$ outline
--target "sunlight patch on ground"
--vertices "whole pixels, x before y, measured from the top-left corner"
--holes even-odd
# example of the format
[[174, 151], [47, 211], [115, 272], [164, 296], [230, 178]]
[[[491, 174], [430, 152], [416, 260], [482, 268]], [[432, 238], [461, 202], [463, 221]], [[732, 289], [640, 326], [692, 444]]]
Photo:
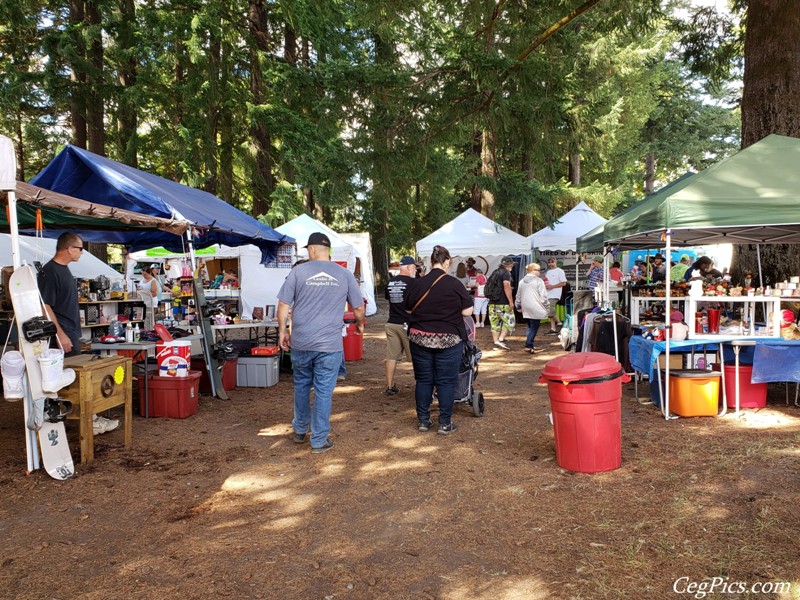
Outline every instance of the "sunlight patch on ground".
[[744, 410], [738, 415], [730, 413], [724, 417], [736, 426], [752, 429], [800, 428], [800, 418], [791, 416], [778, 411], [767, 409], [763, 409], [756, 411]]
[[431, 464], [427, 461], [419, 460], [414, 460], [410, 461], [402, 461], [389, 463], [376, 461], [366, 464], [362, 467], [361, 472], [368, 475], [383, 474], [395, 471], [400, 471], [404, 470], [429, 468]]
[[286, 481], [277, 481], [273, 478], [249, 472], [239, 473], [229, 476], [222, 484], [220, 489], [223, 491], [240, 491], [255, 488], [268, 488], [280, 486], [284, 486]]
[[292, 432], [291, 430], [291, 426], [287, 427], [287, 423], [279, 423], [281, 424], [276, 424], [270, 427], [265, 427], [260, 429], [257, 435], [267, 437], [280, 437], [288, 435]]
[[337, 476], [343, 474], [345, 471], [345, 466], [346, 466], [344, 462], [331, 462], [320, 467], [318, 472], [322, 475], [327, 476]]
[[453, 600], [544, 600], [552, 597], [545, 583], [535, 578], [515, 578], [496, 576], [481, 589], [466, 585], [455, 585], [449, 592], [447, 596]]

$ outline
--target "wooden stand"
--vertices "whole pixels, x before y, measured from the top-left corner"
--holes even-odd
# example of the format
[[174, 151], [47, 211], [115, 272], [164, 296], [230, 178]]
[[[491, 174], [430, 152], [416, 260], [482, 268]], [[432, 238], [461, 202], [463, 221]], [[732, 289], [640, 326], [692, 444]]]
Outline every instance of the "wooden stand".
[[65, 358], [64, 367], [76, 370], [76, 379], [72, 384], [59, 392], [60, 397], [73, 403], [73, 410], [68, 419], [79, 419], [81, 464], [85, 465], [93, 460], [94, 449], [93, 416], [98, 413], [124, 404], [124, 443], [126, 447], [130, 445], [132, 438], [132, 362], [130, 358], [118, 356], [101, 357], [86, 354]]

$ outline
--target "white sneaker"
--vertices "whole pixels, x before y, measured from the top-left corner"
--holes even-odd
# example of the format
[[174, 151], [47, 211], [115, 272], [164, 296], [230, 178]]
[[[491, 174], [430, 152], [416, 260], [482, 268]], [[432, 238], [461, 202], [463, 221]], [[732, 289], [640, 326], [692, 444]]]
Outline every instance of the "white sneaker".
[[93, 418], [93, 431], [94, 435], [98, 435], [115, 430], [119, 425], [119, 420], [113, 419], [109, 419], [96, 415]]

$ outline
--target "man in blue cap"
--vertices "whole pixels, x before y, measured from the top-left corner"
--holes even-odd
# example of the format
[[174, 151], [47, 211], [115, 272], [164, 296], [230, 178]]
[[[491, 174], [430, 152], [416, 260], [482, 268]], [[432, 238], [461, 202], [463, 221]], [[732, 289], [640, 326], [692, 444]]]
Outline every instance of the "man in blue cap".
[[404, 360], [410, 360], [410, 351], [407, 333], [408, 314], [403, 307], [408, 287], [415, 277], [417, 267], [416, 262], [411, 256], [403, 256], [399, 262], [399, 273], [388, 282], [385, 293], [385, 297], [389, 302], [389, 317], [385, 327], [387, 343], [387, 354], [385, 362], [387, 387], [383, 394], [391, 397], [399, 392], [394, 380], [397, 362]]
[[[339, 369], [344, 359], [342, 337], [343, 317], [345, 302], [349, 303], [355, 316], [358, 335], [364, 334], [365, 309], [361, 291], [352, 272], [331, 261], [331, 242], [327, 235], [317, 232], [310, 235], [307, 246], [309, 260], [292, 268], [278, 294], [279, 303], [277, 312], [280, 346], [285, 351], [291, 351], [294, 382], [294, 398], [293, 441], [299, 444], [304, 443], [307, 431], [311, 431], [310, 442], [313, 454], [325, 452], [335, 445], [329, 437], [332, 397]], [[292, 312], [291, 332], [287, 326], [290, 307]], [[313, 409], [311, 405], [311, 388], [315, 391]]]

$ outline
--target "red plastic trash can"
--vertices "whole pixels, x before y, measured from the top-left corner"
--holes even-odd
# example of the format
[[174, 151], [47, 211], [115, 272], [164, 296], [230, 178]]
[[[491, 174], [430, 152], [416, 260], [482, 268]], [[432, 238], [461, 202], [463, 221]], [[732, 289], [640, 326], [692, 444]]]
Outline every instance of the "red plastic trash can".
[[[765, 408], [768, 389], [767, 383], [752, 383], [752, 365], [739, 365], [738, 369], [740, 408]], [[735, 408], [736, 392], [736, 369], [735, 365], [725, 365], [725, 385], [726, 403], [728, 408]]]
[[363, 356], [363, 336], [357, 331], [356, 318], [353, 312], [345, 312], [343, 317], [345, 325], [345, 333], [343, 337], [343, 348], [345, 361], [355, 361], [362, 360]]
[[612, 356], [601, 353], [588, 352], [564, 355], [547, 363], [538, 382], [548, 384], [553, 419], [557, 464], [564, 469], [585, 473], [591, 473], [614, 470], [621, 466], [621, 383], [630, 381], [630, 377]]

